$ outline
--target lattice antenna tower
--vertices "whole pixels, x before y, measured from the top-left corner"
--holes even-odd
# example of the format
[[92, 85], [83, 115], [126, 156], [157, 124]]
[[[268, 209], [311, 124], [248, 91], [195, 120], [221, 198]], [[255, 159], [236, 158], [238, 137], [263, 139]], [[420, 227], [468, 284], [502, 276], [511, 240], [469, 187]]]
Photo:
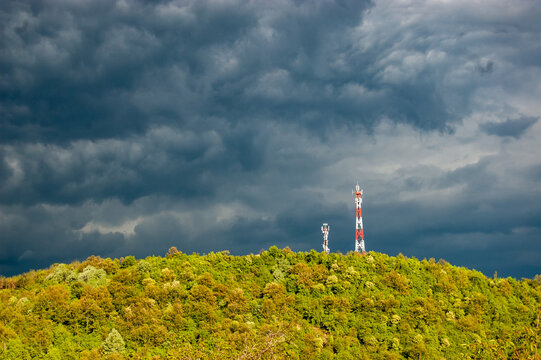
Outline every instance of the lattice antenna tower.
[[364, 238], [364, 234], [362, 216], [362, 210], [361, 210], [363, 190], [360, 187], [358, 183], [357, 184], [354, 192], [355, 196], [356, 216], [355, 244], [355, 251], [363, 254], [366, 254]]
[[323, 244], [322, 246], [325, 253], [329, 254], [330, 250], [329, 246], [328, 245], [328, 238], [330, 227], [327, 223], [323, 223], [322, 227], [321, 225], [321, 230], [323, 234]]

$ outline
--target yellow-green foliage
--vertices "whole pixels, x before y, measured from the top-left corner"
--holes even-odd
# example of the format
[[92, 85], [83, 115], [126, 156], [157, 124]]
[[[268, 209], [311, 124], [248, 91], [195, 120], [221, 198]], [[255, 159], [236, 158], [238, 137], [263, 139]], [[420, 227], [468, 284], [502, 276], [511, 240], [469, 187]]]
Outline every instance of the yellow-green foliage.
[[346, 359], [540, 359], [541, 333], [539, 318], [541, 311], [541, 284], [540, 280], [488, 278], [479, 272], [452, 266], [445, 261], [421, 260], [371, 252], [365, 256], [354, 254], [297, 253], [272, 247], [258, 255], [231, 256], [228, 252], [187, 255], [173, 248], [163, 257], [149, 257], [141, 261], [131, 257], [115, 260], [92, 257], [81, 263], [60, 264], [47, 269], [0, 280], [0, 359]]

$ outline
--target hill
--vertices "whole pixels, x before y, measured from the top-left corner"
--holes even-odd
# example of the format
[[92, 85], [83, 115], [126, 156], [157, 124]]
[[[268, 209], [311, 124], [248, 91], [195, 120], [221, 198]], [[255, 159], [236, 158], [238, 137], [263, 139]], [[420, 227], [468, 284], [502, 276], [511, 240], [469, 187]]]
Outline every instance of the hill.
[[539, 319], [541, 311], [541, 283], [538, 279], [488, 278], [479, 272], [453, 266], [444, 261], [422, 260], [371, 252], [364, 257], [354, 253], [328, 255], [314, 251], [305, 253], [272, 247], [258, 255], [232, 256], [227, 252], [186, 255], [172, 248], [165, 257], [106, 259], [93, 256], [82, 262], [54, 265], [50, 268], [0, 280], [0, 359], [302, 359], [540, 359], [537, 348], [541, 347]]

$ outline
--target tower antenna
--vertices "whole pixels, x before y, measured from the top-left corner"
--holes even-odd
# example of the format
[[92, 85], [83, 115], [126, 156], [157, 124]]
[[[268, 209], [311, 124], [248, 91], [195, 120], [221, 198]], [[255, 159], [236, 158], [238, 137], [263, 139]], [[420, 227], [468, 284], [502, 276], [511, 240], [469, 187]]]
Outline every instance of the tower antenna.
[[364, 238], [363, 224], [362, 217], [362, 210], [361, 210], [363, 190], [360, 187], [358, 183], [356, 184], [355, 191], [356, 218], [355, 242], [355, 251], [363, 254], [364, 255], [366, 254]]
[[321, 228], [323, 235], [323, 249], [325, 253], [329, 254], [330, 250], [330, 249], [328, 245], [328, 238], [330, 227], [327, 223], [323, 223], [323, 224], [321, 227]]

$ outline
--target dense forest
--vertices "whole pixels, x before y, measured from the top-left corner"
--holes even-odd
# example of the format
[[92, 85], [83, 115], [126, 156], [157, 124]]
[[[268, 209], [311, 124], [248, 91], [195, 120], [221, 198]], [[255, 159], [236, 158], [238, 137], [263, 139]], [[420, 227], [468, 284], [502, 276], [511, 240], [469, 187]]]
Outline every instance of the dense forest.
[[0, 278], [0, 359], [344, 359], [540, 359], [541, 333], [539, 322], [541, 310], [541, 279], [488, 278], [480, 272], [453, 266], [442, 260], [421, 260], [372, 252], [364, 256], [354, 253], [345, 255], [294, 251], [272, 247], [256, 255], [232, 256], [227, 252], [187, 255], [172, 247], [164, 257], [108, 259], [93, 256], [81, 262], [53, 265], [49, 269], [30, 272], [10, 278]]

